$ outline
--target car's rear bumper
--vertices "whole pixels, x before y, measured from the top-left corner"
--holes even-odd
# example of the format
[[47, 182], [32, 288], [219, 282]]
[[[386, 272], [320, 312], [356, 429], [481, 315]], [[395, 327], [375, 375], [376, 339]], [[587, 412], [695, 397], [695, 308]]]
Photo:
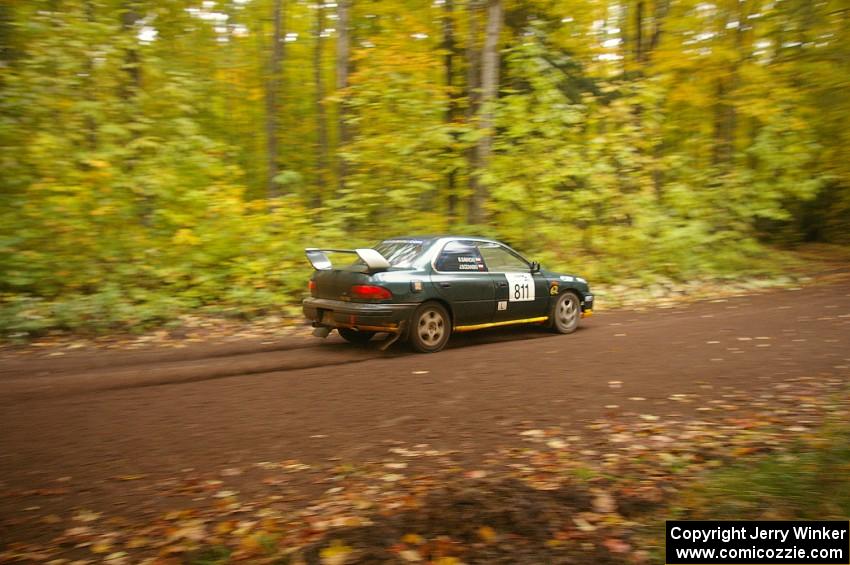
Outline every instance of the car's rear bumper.
[[322, 327], [335, 328], [343, 327], [366, 331], [398, 333], [402, 331], [404, 324], [410, 317], [417, 304], [386, 304], [358, 303], [316, 298], [308, 298], [303, 301], [303, 311], [306, 318], [312, 321], [314, 327]]

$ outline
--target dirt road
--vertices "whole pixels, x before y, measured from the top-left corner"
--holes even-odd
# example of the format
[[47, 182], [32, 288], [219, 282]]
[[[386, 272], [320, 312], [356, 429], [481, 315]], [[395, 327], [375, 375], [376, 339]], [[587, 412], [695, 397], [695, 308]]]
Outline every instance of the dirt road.
[[[376, 346], [357, 348], [334, 338], [295, 337], [282, 341], [205, 344], [169, 351], [119, 352], [72, 351], [61, 357], [6, 358], [0, 367], [0, 494], [0, 538], [7, 542], [23, 536], [20, 517], [31, 511], [65, 513], [79, 507], [102, 511], [155, 511], [163, 501], [146, 499], [142, 485], [187, 472], [219, 472], [250, 467], [258, 462], [292, 460], [319, 468], [329, 462], [355, 464], [384, 457], [390, 447], [426, 445], [435, 450], [454, 451], [460, 465], [479, 466], [495, 448], [523, 445], [518, 429], [553, 426], [586, 433], [585, 424], [618, 413], [649, 410], [662, 416], [691, 414], [705, 404], [672, 402], [671, 395], [690, 394], [708, 399], [711, 390], [759, 391], [769, 382], [796, 376], [850, 379], [850, 281], [645, 311], [599, 312], [572, 335], [562, 336], [532, 328], [455, 336], [448, 350], [434, 355], [411, 354], [401, 345], [381, 353]], [[27, 527], [27, 536], [52, 533], [49, 522]], [[250, 492], [256, 476], [240, 471], [239, 488]]]

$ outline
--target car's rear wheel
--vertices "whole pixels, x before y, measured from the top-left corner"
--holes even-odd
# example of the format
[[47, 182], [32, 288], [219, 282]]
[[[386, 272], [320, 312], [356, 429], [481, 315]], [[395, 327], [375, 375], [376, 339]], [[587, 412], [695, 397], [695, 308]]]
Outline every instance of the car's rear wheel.
[[574, 332], [578, 326], [581, 315], [581, 306], [578, 296], [572, 292], [563, 292], [555, 302], [550, 313], [550, 327], [555, 331], [559, 333], [566, 334]]
[[409, 340], [412, 347], [417, 351], [425, 353], [430, 353], [439, 351], [445, 347], [451, 334], [451, 322], [449, 314], [443, 306], [436, 302], [428, 302], [418, 306], [411, 319], [409, 331]]
[[377, 333], [373, 331], [362, 331], [350, 328], [339, 328], [338, 331], [342, 338], [350, 342], [356, 344], [365, 344]]

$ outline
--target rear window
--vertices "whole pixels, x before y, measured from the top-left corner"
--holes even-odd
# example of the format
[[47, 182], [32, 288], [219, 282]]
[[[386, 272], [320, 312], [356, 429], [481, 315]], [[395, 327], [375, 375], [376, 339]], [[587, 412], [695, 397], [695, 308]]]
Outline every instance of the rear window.
[[414, 261], [422, 254], [424, 242], [419, 240], [386, 240], [377, 245], [375, 249], [383, 255], [388, 261], [392, 267], [407, 268], [412, 267]]

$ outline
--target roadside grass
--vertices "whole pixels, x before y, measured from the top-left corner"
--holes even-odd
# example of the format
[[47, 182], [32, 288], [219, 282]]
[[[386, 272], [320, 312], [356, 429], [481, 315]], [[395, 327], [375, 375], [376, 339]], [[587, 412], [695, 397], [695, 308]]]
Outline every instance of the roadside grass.
[[231, 549], [221, 546], [209, 546], [186, 556], [186, 562], [190, 565], [223, 565], [230, 562]]
[[[108, 336], [129, 340], [149, 337], [154, 334], [179, 334], [194, 330], [198, 323], [214, 334], [234, 334], [268, 326], [295, 325], [301, 321], [300, 304], [310, 269], [305, 267], [286, 272], [285, 285], [278, 288], [270, 283], [259, 288], [237, 285], [225, 296], [199, 296], [200, 290], [178, 292], [165, 289], [145, 289], [108, 285], [91, 294], [66, 295], [50, 298], [0, 293], [0, 346], [21, 346], [40, 340], [51, 343], [97, 339]], [[850, 260], [850, 246], [818, 244], [788, 249], [765, 247], [742, 263], [722, 262], [724, 268], [719, 270], [697, 265], [690, 269], [661, 261], [650, 264], [627, 264], [617, 260], [613, 268], [604, 257], [578, 265], [552, 258], [546, 265], [554, 270], [577, 271], [590, 281], [599, 306], [605, 308], [660, 306], [696, 300], [757, 292], [805, 283], [831, 268], [845, 267]]]
[[850, 515], [850, 425], [843, 423], [831, 425], [795, 443], [785, 452], [771, 454], [757, 459], [739, 462], [730, 467], [713, 470], [703, 480], [681, 495], [670, 509], [671, 518], [706, 519], [762, 519], [781, 520], [804, 519], [847, 519]]
[[697, 520], [847, 520], [850, 516], [850, 424], [843, 422], [826, 425], [790, 445], [788, 449], [739, 461], [727, 467], [710, 470], [685, 484], [678, 495], [650, 516], [642, 517], [643, 524], [651, 524], [644, 533], [636, 536], [637, 545], [647, 550], [653, 562], [664, 563], [665, 521], [678, 519]]

